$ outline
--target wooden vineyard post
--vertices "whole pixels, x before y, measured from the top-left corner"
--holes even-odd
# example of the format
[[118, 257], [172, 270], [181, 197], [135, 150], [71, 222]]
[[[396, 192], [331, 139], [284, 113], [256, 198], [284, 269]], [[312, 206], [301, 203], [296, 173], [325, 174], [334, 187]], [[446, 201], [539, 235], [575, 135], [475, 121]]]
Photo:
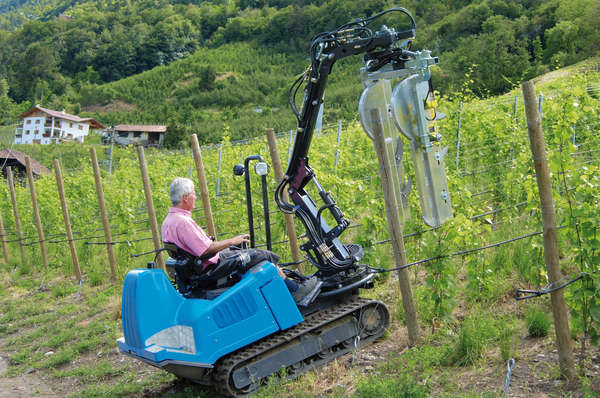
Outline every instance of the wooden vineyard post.
[[[143, 146], [138, 146], [137, 149], [143, 183], [146, 202], [146, 206], [150, 223], [153, 241], [155, 250], [160, 250], [162, 246], [157, 223], [155, 210], [153, 202], [152, 193], [147, 168]], [[165, 273], [167, 272], [164, 260], [161, 252], [158, 252], [156, 257], [158, 265]]]
[[190, 136], [197, 174], [198, 180], [198, 187], [199, 189], [203, 207], [206, 224], [209, 235], [216, 237], [216, 229], [214, 224], [210, 202], [210, 200], [206, 178], [205, 170], [199, 145], [196, 133]]
[[73, 239], [73, 237], [70, 220], [63, 183], [59, 160], [54, 158], [54, 167], [57, 184], [58, 191], [61, 203], [62, 210], [66, 233], [70, 248], [74, 269], [77, 280], [81, 281], [82, 278], [79, 263], [78, 257]]
[[108, 218], [104, 197], [101, 179], [100, 170], [98, 164], [96, 152], [94, 147], [90, 148], [96, 188], [103, 226], [105, 239], [111, 272], [112, 281], [116, 281], [116, 270], [117, 266], [113, 248], [112, 238]]
[[458, 169], [459, 162], [460, 160], [461, 138], [461, 130], [462, 114], [463, 102], [461, 101], [460, 100], [458, 114], [459, 112], [458, 123], [457, 133], [456, 148], [456, 152], [455, 165]]
[[37, 196], [35, 188], [33, 175], [31, 167], [31, 161], [29, 156], [25, 156], [26, 167], [26, 171], [28, 179], [31, 194], [33, 210], [42, 255], [45, 270], [48, 268], [48, 262], [47, 253], [44, 234], [38, 207]]
[[20, 250], [21, 259], [23, 266], [25, 263], [25, 255], [22, 241], [22, 237], [21, 230], [18, 213], [17, 203], [14, 185], [12, 169], [11, 167], [8, 167], [7, 172], [10, 192], [15, 222], [15, 226]]
[[9, 261], [7, 245], [6, 246], [5, 233], [2, 217], [0, 213], [0, 238], [2, 242], [2, 247], [3, 251], [4, 261], [7, 262]]
[[[283, 178], [283, 172], [278, 150], [274, 129], [267, 127], [266, 131], [270, 153], [276, 181], [279, 183]], [[285, 223], [291, 251], [293, 260], [296, 263], [300, 261], [300, 254], [296, 232], [294, 226], [293, 215], [288, 213], [284, 213]], [[289, 201], [288, 193], [284, 191], [283, 196], [285, 201]]]
[[[557, 230], [553, 200], [552, 186], [544, 145], [544, 138], [537, 106], [535, 91], [535, 87], [532, 81], [527, 81], [522, 84], [529, 138], [536, 172], [536, 176], [540, 197], [542, 215], [543, 231], [544, 256], [550, 283], [557, 283], [562, 277], [560, 270], [559, 255], [557, 240]], [[550, 293], [559, 358], [559, 363], [562, 374], [569, 380], [573, 380], [575, 376], [574, 369], [574, 361], [570, 339], [568, 313], [562, 288]]]
[[[383, 132], [380, 115], [378, 109], [372, 109], [370, 115], [373, 122], [373, 131], [375, 147], [378, 159], [379, 169], [381, 177], [386, 212], [396, 266], [401, 266], [407, 264], [406, 255], [403, 238], [403, 229], [400, 219], [396, 196], [392, 181], [390, 160], [385, 145], [385, 138]], [[417, 316], [411, 287], [409, 277], [408, 269], [397, 270], [399, 285], [401, 292], [403, 305], [405, 313], [410, 345], [413, 346], [419, 344], [420, 340]]]

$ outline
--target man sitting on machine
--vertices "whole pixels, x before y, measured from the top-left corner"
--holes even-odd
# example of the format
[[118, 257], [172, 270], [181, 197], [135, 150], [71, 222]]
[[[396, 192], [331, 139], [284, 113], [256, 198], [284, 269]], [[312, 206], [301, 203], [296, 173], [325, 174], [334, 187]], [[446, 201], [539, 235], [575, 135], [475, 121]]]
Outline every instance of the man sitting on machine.
[[[195, 208], [196, 196], [193, 182], [186, 178], [175, 178], [170, 185], [170, 199], [173, 204], [162, 224], [161, 233], [163, 242], [170, 255], [176, 260], [176, 278], [178, 290], [186, 297], [212, 298], [239, 280], [242, 274], [253, 266], [264, 260], [277, 264], [279, 257], [271, 251], [256, 249], [241, 249], [241, 246], [249, 242], [249, 234], [242, 234], [225, 240], [217, 241], [207, 235], [204, 231], [191, 217], [191, 211]], [[321, 282], [315, 277], [307, 278], [297, 274], [298, 282], [289, 277], [279, 268], [279, 272], [296, 303], [306, 305], [319, 293]], [[213, 295], [207, 294], [207, 291], [214, 291]]]

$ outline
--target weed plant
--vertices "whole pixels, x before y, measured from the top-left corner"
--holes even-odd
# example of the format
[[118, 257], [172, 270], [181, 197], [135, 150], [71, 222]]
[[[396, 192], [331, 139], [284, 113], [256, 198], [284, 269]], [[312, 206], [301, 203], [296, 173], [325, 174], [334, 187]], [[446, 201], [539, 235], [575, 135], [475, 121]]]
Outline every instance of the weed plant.
[[421, 385], [409, 375], [401, 374], [394, 377], [385, 377], [371, 376], [367, 378], [359, 379], [354, 397], [359, 398], [370, 398], [374, 397], [389, 398], [425, 398], [430, 396], [428, 388]]
[[538, 306], [532, 306], [527, 310], [526, 315], [526, 323], [528, 332], [531, 337], [543, 337], [547, 336], [550, 326], [552, 322], [551, 318], [547, 312], [542, 308]]
[[516, 333], [518, 329], [515, 324], [509, 321], [505, 321], [504, 327], [501, 326], [499, 334], [499, 346], [501, 358], [504, 363], [511, 358], [517, 358], [518, 355], [517, 350], [517, 339], [518, 337]]
[[494, 341], [498, 338], [498, 326], [497, 321], [490, 315], [476, 312], [464, 320], [458, 333], [458, 338], [448, 357], [448, 364], [452, 364], [462, 366], [475, 364], [482, 357], [488, 344]]

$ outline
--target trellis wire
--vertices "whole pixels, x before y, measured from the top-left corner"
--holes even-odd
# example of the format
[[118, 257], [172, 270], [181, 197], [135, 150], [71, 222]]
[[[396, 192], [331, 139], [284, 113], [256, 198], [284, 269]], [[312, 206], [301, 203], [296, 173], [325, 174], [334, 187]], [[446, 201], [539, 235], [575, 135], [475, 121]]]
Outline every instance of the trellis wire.
[[383, 272], [388, 272], [397, 271], [417, 265], [437, 260], [463, 255], [469, 255], [484, 250], [501, 246], [505, 244], [511, 243], [515, 241], [527, 238], [534, 236], [543, 234], [543, 230], [525, 235], [516, 237], [503, 241], [492, 244], [470, 249], [463, 250], [449, 254], [445, 255], [440, 255], [427, 258], [419, 260], [397, 267], [387, 269], [383, 268], [370, 268]]
[[[517, 289], [515, 292], [515, 300], [519, 301], [531, 298], [538, 297], [542, 295], [548, 294], [553, 292], [564, 288], [581, 279], [589, 274], [585, 272], [581, 272], [578, 276], [561, 284], [560, 283], [568, 277], [566, 276], [557, 281], [548, 283], [545, 287], [539, 290], [531, 290]], [[521, 294], [530, 294], [527, 296], [521, 296]]]

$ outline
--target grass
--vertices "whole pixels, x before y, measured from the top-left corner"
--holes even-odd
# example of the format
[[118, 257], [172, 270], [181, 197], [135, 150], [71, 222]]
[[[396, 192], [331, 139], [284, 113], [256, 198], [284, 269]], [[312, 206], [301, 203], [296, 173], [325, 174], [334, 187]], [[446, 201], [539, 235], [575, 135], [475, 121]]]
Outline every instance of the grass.
[[166, 398], [210, 398], [214, 397], [214, 392], [206, 390], [200, 390], [200, 392], [197, 388], [191, 387], [186, 387], [183, 391], [179, 392], [172, 393], [168, 393], [163, 397]]
[[497, 331], [494, 319], [489, 315], [484, 315], [476, 314], [467, 318], [462, 324], [458, 334], [458, 339], [452, 350], [450, 358], [450, 363], [462, 366], [467, 365], [472, 365], [482, 358], [486, 346], [497, 338]]
[[499, 336], [499, 345], [501, 357], [503, 361], [507, 361], [511, 358], [517, 357], [517, 339], [516, 332], [517, 328], [513, 326], [508, 325], [504, 329], [500, 331]]
[[111, 361], [101, 360], [91, 364], [87, 364], [77, 368], [72, 369], [56, 370], [50, 374], [54, 377], [61, 378], [72, 377], [76, 377], [81, 381], [87, 384], [95, 383], [111, 379], [124, 374], [131, 369], [128, 365], [122, 366], [117, 366]]
[[9, 126], [0, 126], [0, 145], [10, 145], [14, 137], [14, 134], [15, 126], [13, 125]]
[[551, 318], [545, 310], [537, 306], [533, 306], [527, 311], [526, 316], [527, 329], [531, 337], [543, 337], [547, 336], [550, 326], [552, 322]]
[[[95, 397], [135, 395], [171, 386], [175, 376], [166, 372], [156, 371], [143, 363], [130, 360], [115, 352], [115, 339], [121, 336], [120, 309], [120, 285], [106, 283], [96, 286], [85, 283], [77, 296], [78, 284], [50, 277], [46, 288], [40, 291], [38, 283], [27, 283], [23, 281], [39, 277], [36, 273], [12, 277], [8, 268], [1, 275], [8, 284], [0, 298], [0, 351], [10, 353], [7, 377], [19, 375], [30, 369], [47, 374], [52, 385], [77, 384], [77, 391], [72, 391], [73, 396]], [[469, 309], [463, 314], [455, 312], [453, 316], [437, 325], [431, 335], [427, 331], [430, 325], [422, 324], [424, 341], [420, 346], [398, 352], [386, 352], [371, 363], [372, 370], [362, 373], [337, 361], [323, 370], [308, 373], [296, 380], [280, 385], [275, 382], [269, 383], [256, 394], [256, 398], [267, 398], [280, 396], [306, 398], [318, 396], [363, 398], [372, 397], [463, 397], [500, 397], [499, 392], [478, 389], [463, 391], [456, 375], [476, 369], [483, 365], [497, 364], [502, 369], [507, 358], [518, 358], [517, 345], [519, 336], [530, 327], [530, 313], [537, 315], [531, 319], [538, 319], [545, 312], [534, 306], [525, 314], [503, 314], [502, 296], [493, 295], [483, 302], [470, 302], [466, 296], [460, 302], [469, 303]], [[392, 314], [397, 314], [392, 325], [393, 329], [401, 328], [402, 301], [394, 302], [398, 282], [394, 276], [379, 282], [375, 289], [364, 292], [370, 297], [377, 297], [388, 303]], [[180, 388], [168, 388], [165, 397], [184, 398], [216, 396], [214, 390], [185, 384]], [[458, 298], [469, 288], [463, 283]], [[394, 339], [393, 333], [388, 333], [386, 339]]]
[[396, 398], [425, 398], [430, 396], [428, 388], [419, 384], [417, 380], [408, 375], [404, 374], [397, 377], [392, 377], [388, 376], [383, 378], [371, 376], [366, 378], [361, 378], [357, 384], [355, 396], [357, 398], [385, 397]]
[[[116, 368], [107, 360], [74, 368], [72, 364], [91, 354], [95, 355], [102, 352], [114, 352], [116, 339], [120, 333], [120, 319], [114, 316], [113, 302], [117, 303], [118, 290], [111, 285], [94, 288], [84, 288], [80, 297], [74, 296], [79, 286], [61, 281], [45, 291], [38, 291], [23, 300], [3, 300], [0, 309], [0, 322], [2, 326], [2, 349], [10, 351], [8, 376], [15, 375], [27, 369], [51, 369], [53, 377], [59, 378], [63, 377], [81, 378], [85, 385], [100, 382], [109, 378], [116, 381], [126, 373], [127, 368], [123, 366]], [[20, 282], [7, 289], [12, 292], [20, 291]], [[114, 387], [110, 391], [117, 391], [120, 387]], [[88, 388], [94, 389], [93, 385]]]

